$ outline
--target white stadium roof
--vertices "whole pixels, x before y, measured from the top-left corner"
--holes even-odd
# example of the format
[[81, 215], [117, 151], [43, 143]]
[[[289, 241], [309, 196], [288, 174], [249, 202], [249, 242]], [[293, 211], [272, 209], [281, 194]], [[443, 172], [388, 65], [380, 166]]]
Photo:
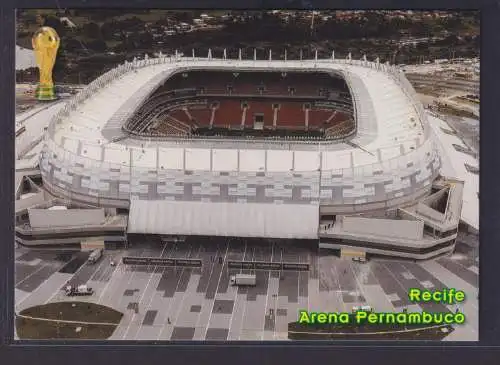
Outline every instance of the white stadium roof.
[[445, 133], [443, 130], [452, 130], [447, 123], [433, 116], [429, 116], [430, 120], [430, 124], [441, 152], [440, 154], [443, 162], [442, 167], [442, 175], [449, 177], [455, 177], [464, 181], [463, 201], [461, 219], [467, 224], [479, 230], [479, 183], [480, 175], [468, 172], [465, 163], [473, 167], [479, 168], [479, 161], [471, 155], [456, 150], [453, 145], [463, 147], [466, 151], [467, 147], [458, 136]]
[[319, 206], [315, 204], [273, 204], [239, 203], [188, 202], [166, 201], [148, 201], [133, 199], [131, 203], [128, 226], [128, 233], [183, 235], [204, 235], [250, 237], [275, 237], [295, 239], [314, 239], [318, 237], [319, 215]]
[[[297, 171], [317, 171], [321, 153], [322, 169], [331, 170], [367, 165], [377, 161], [376, 151], [381, 150], [381, 159], [390, 159], [415, 148], [424, 141], [422, 124], [414, 122], [419, 120], [413, 102], [388, 74], [357, 65], [318, 61], [315, 67], [317, 71], [334, 71], [343, 73], [352, 90], [356, 105], [357, 135], [351, 141], [364, 149], [343, 144], [324, 147], [320, 152], [316, 146], [316, 155], [300, 151], [311, 147], [297, 148], [294, 156], [290, 153], [264, 153], [251, 147], [245, 152], [239, 154], [239, 165], [233, 154], [214, 154], [210, 145], [197, 145], [195, 150], [177, 142], [157, 141], [150, 143], [127, 138], [114, 143], [108, 135], [120, 133], [121, 125], [133, 111], [164, 79], [182, 67], [205, 69], [241, 68], [251, 70], [297, 70], [313, 64], [297, 61], [247, 61], [199, 60], [195, 62], [187, 58], [185, 61], [158, 64], [136, 69], [98, 90], [72, 112], [57, 126], [53, 141], [67, 151], [76, 155], [79, 150], [86, 152], [88, 158], [100, 164], [103, 149], [104, 161], [124, 165], [130, 165], [130, 148], [134, 149], [132, 163], [134, 167], [150, 168], [160, 166], [178, 169], [181, 157], [186, 156], [184, 169], [209, 171], [214, 168], [249, 169], [256, 171], [275, 166], [279, 169], [289, 166]], [[312, 159], [318, 163], [293, 166], [291, 161], [308, 161]], [[275, 163], [276, 158], [280, 159], [280, 163]]]

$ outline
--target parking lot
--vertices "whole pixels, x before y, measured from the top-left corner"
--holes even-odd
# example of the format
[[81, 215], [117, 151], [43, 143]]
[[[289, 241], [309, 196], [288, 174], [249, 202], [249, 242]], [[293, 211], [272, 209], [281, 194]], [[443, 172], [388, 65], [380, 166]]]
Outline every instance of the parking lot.
[[[263, 243], [255, 240], [191, 239], [183, 243], [163, 243], [157, 239], [145, 237], [137, 240], [127, 250], [107, 250], [100, 261], [94, 265], [85, 263], [88, 254], [76, 252], [38, 251], [21, 248], [16, 250], [16, 311], [36, 305], [57, 301], [75, 300], [65, 296], [61, 288], [69, 284], [86, 284], [95, 290], [94, 295], [77, 299], [91, 301], [111, 307], [125, 313], [122, 321], [110, 339], [163, 340], [260, 340], [287, 339], [287, 324], [297, 320], [299, 309], [314, 311], [351, 311], [353, 306], [368, 305], [381, 312], [400, 311], [405, 307], [410, 311], [455, 311], [457, 307], [434, 304], [419, 305], [408, 302], [407, 293], [410, 288], [437, 289], [451, 287], [467, 292], [468, 300], [458, 308], [466, 314], [467, 322], [449, 336], [449, 340], [478, 340], [478, 306], [477, 302], [478, 272], [477, 249], [465, 244], [459, 244], [453, 256], [423, 263], [375, 260], [364, 264], [340, 259], [329, 252], [322, 252], [302, 246], [267, 241]], [[289, 262], [310, 263], [310, 272], [276, 271], [256, 271], [257, 283], [256, 287], [235, 287], [229, 285], [229, 275], [240, 272], [245, 273], [251, 272], [227, 268], [227, 260]], [[121, 264], [121, 256], [129, 256], [202, 259], [202, 268], [149, 267], [131, 266]], [[112, 267], [111, 261], [118, 264]]]

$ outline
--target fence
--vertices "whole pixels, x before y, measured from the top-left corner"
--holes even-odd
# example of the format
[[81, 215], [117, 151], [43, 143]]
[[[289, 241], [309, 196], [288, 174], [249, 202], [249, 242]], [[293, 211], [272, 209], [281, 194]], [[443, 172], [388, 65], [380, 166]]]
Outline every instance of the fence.
[[228, 269], [239, 269], [260, 270], [283, 271], [309, 271], [310, 265], [306, 263], [294, 263], [272, 262], [250, 261], [238, 261], [228, 260]]
[[164, 266], [187, 267], [202, 267], [202, 260], [196, 259], [174, 259], [164, 258], [142, 257], [127, 257], [122, 257], [123, 264], [128, 265], [153, 266]]

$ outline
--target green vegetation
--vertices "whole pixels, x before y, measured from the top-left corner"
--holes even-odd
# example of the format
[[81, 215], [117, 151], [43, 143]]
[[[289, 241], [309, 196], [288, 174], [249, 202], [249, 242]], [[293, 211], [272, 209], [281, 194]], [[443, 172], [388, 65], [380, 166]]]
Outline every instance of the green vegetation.
[[[23, 340], [29, 339], [34, 340], [57, 339], [94, 339], [99, 340], [108, 339], [113, 333], [116, 327], [116, 326], [91, 325], [51, 322], [28, 319], [18, 317], [16, 320], [16, 325], [18, 337]], [[76, 330], [80, 327], [80, 331]]]
[[291, 322], [288, 326], [289, 339], [296, 340], [330, 340], [334, 339], [355, 340], [438, 340], [442, 340], [454, 330], [452, 326], [448, 325], [431, 325], [415, 324], [409, 325], [387, 324], [365, 324], [359, 325], [355, 323], [339, 324], [307, 324], [295, 322]]
[[[377, 57], [383, 62], [408, 64], [433, 59], [459, 57], [474, 57], [479, 55], [479, 12], [416, 12], [412, 13], [379, 11], [351, 12], [322, 11], [316, 16], [312, 27], [311, 12], [289, 11], [274, 12], [254, 11], [182, 11], [115, 9], [73, 9], [64, 11], [28, 9], [18, 11], [18, 45], [30, 48], [32, 35], [42, 20], [44, 24], [55, 28], [61, 38], [61, 45], [54, 71], [55, 82], [85, 83], [127, 59], [157, 52], [170, 53], [176, 49], [190, 56], [192, 49], [196, 49], [199, 55], [206, 55], [210, 47], [215, 56], [221, 56], [224, 48], [230, 57], [237, 57], [240, 48], [244, 58], [251, 58], [255, 47], [258, 58], [267, 58], [270, 48], [274, 58], [283, 57], [286, 48], [288, 59], [298, 59], [302, 52], [303, 58], [312, 58], [316, 49], [319, 57], [330, 57], [333, 49], [338, 57], [345, 57], [350, 52], [353, 58], [361, 58], [364, 54], [370, 59]], [[37, 76], [19, 72], [17, 81], [31, 81]], [[195, 22], [204, 12], [211, 17], [201, 25]], [[77, 27], [71, 27], [61, 22], [66, 17]]]
[[[24, 310], [19, 313], [20, 315], [34, 318], [16, 317], [16, 324], [17, 333], [20, 339], [105, 339], [110, 337], [124, 314], [105, 306], [97, 304], [84, 302], [58, 302], [32, 307]], [[85, 324], [87, 323], [110, 323], [114, 325]], [[58, 321], [73, 321], [82, 323], [67, 323]], [[47, 321], [42, 319], [48, 319], [53, 321]]]

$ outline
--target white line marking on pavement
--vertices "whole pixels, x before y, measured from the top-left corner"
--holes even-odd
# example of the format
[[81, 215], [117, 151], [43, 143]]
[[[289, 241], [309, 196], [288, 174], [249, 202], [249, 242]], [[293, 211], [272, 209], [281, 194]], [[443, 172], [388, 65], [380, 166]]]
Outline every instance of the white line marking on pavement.
[[[151, 296], [147, 306], [145, 312], [146, 313], [150, 310], [153, 300], [156, 294], [156, 290]], [[160, 277], [160, 281], [165, 272], [167, 266], [164, 266], [161, 270]], [[143, 327], [142, 324], [141, 325], [134, 338], [135, 339], [137, 340], [137, 337], [139, 333], [141, 328]], [[170, 254], [173, 250], [173, 246], [169, 252]], [[161, 257], [163, 257], [163, 250], [160, 256]], [[164, 250], [168, 245], [166, 242]], [[154, 274], [156, 270], [154, 270], [153, 272], [153, 276]]]
[[346, 312], [346, 305], [343, 298], [342, 293], [346, 291], [343, 291], [340, 282], [340, 278], [338, 270], [337, 263], [333, 264], [333, 259], [331, 259], [333, 265], [332, 265], [330, 270], [333, 275], [336, 279], [337, 280], [335, 280], [339, 289], [337, 293], [343, 308], [343, 312]]
[[[147, 290], [154, 276], [156, 269], [159, 266], [155, 265], [153, 268], [152, 272], [144, 289], [140, 297], [139, 296], [138, 307], [142, 301]], [[125, 339], [129, 331], [131, 325], [137, 314], [137, 313], [134, 312], [124, 333], [122, 337], [124, 339]], [[167, 246], [166, 244], [165, 244], [161, 252], [160, 256], [161, 258]]]
[[[233, 311], [232, 311], [229, 323], [228, 334], [228, 341], [229, 339], [229, 334], [231, 331], [231, 327], [234, 315], [234, 313], [236, 310], [236, 305], [238, 293], [238, 287], [235, 287], [235, 291], [234, 304]], [[245, 242], [245, 247], [242, 259], [243, 262], [245, 259], [246, 252], [247, 246], [247, 245]], [[241, 329], [240, 330], [241, 332]]]
[[[114, 271], [109, 279], [105, 285], [98, 298], [98, 299], [97, 303], [100, 304], [102, 300], [103, 296], [107, 290], [109, 286], [112, 281], [113, 275], [113, 273], [123, 266], [122, 260], [120, 257], [120, 259], [117, 266], [116, 267], [115, 271]], [[104, 273], [103, 274], [104, 276]]]
[[[268, 305], [270, 286], [271, 279], [271, 275], [272, 271], [270, 269], [268, 276], [268, 284], [266, 298], [264, 312], [264, 317], [265, 317], [268, 310]], [[262, 332], [261, 340], [264, 340], [265, 328], [265, 321], [264, 324], [264, 328]], [[273, 261], [274, 251], [274, 244], [272, 247], [271, 262]]]
[[229, 243], [227, 243], [227, 245], [225, 253], [224, 258], [219, 276], [217, 283], [217, 284], [214, 295], [214, 300], [213, 300], [211, 312], [210, 311], [209, 317], [205, 331], [205, 339], [207, 334], [213, 312], [213, 308], [214, 308], [217, 295], [218, 287], [219, 289], [220, 282], [224, 268], [224, 264], [226, 261], [227, 255], [229, 248]]
[[[35, 293], [38, 292], [38, 291], [43, 284], [44, 283], [40, 284], [40, 285], [27, 295], [18, 302], [15, 303], [15, 307], [17, 308], [19, 306], [29, 298]], [[55, 275], [66, 263], [63, 263], [51, 276]], [[47, 266], [49, 265], [48, 263]], [[45, 280], [44, 282], [46, 282]]]
[[[210, 261], [212, 263], [208, 281], [207, 284], [207, 290], [210, 283], [210, 280], [212, 276], [215, 265], [216, 265], [215, 260], [216, 262], [215, 258], [217, 257], [218, 251], [219, 250], [217, 250], [214, 256], [214, 260], [212, 261], [214, 262]], [[195, 331], [197, 327], [198, 328], [200, 317], [201, 319], [201, 310], [198, 314], [197, 319], [195, 325]], [[202, 273], [200, 276], [200, 281], [203, 274], [203, 270]], [[206, 295], [206, 290], [205, 293]], [[205, 299], [204, 297], [203, 300]], [[215, 298], [214, 299], [215, 301]]]
[[[166, 312], [166, 317], [161, 329], [157, 337], [157, 341], [159, 340], [165, 328], [166, 323], [169, 318], [169, 312], [173, 305], [174, 301], [175, 294], [177, 291], [178, 286], [179, 286], [184, 268], [183, 268], [179, 276], [179, 279], [177, 280], [174, 292], [174, 296], [171, 298], [168, 309]], [[186, 257], [189, 257], [192, 247], [191, 247], [190, 251]], [[170, 325], [173, 325], [175, 328], [175, 323], [174, 323]], [[178, 252], [176, 250], [176, 248], [174, 252]]]
[[[85, 261], [75, 273], [73, 273], [71, 277], [67, 282], [71, 280], [78, 275], [78, 273], [82, 271], [84, 267], [87, 267], [87, 261]], [[56, 295], [61, 293], [61, 288], [57, 288], [57, 289], [49, 298], [44, 304], [46, 304], [50, 302]]]
[[[240, 333], [238, 337], [238, 341], [241, 337], [241, 333], [244, 329], [244, 322], [246, 310], [248, 298], [248, 288], [246, 292], [245, 291], [246, 296], [244, 304], [242, 319], [242, 325], [240, 329]], [[252, 262], [254, 259], [254, 255], [255, 251], [253, 251], [252, 256]], [[245, 252], [246, 250], [246, 244], [245, 246]]]
[[354, 271], [352, 262], [349, 262], [349, 268], [353, 275], [356, 283], [356, 285], [359, 291], [362, 295], [364, 299], [361, 303], [368, 304], [367, 297], [364, 291], [363, 290], [361, 285], [358, 279], [355, 271]]
[[45, 268], [49, 266], [49, 264], [48, 263], [44, 263], [41, 267], [37, 269], [15, 284], [16, 287], [24, 282], [29, 278], [39, 272]]

